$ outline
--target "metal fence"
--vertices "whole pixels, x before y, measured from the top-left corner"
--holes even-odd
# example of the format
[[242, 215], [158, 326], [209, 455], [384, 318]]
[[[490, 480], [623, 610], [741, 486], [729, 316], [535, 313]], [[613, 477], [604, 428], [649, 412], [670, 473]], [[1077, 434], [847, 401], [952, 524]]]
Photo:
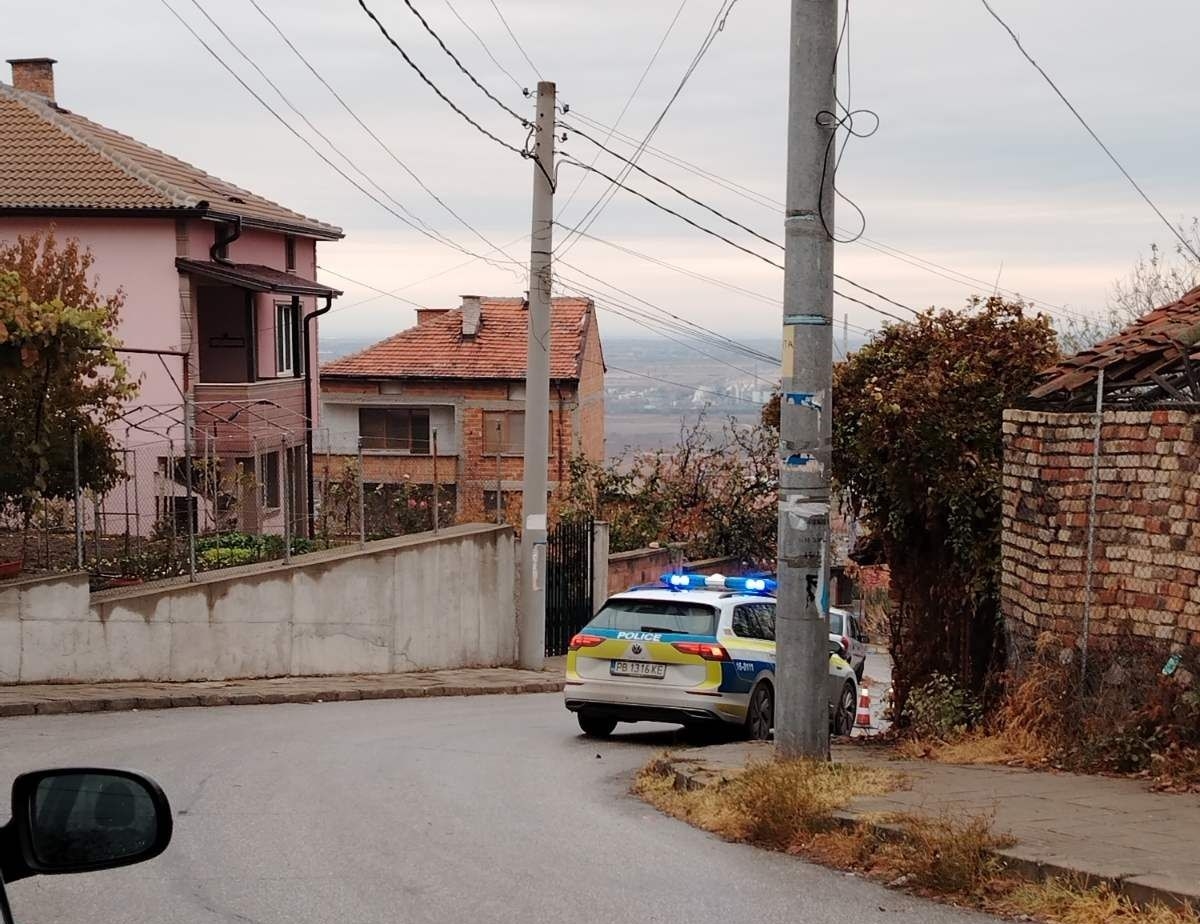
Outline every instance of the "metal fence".
[[277, 415], [274, 427], [264, 427], [231, 401], [219, 407], [134, 408], [111, 430], [116, 448], [116, 473], [102, 489], [89, 488], [76, 451], [72, 454], [74, 494], [0, 500], [0, 578], [47, 571], [88, 570], [94, 589], [184, 579], [215, 569], [281, 559], [311, 551], [440, 528], [455, 521], [455, 487], [409, 483], [383, 484], [363, 482], [362, 455], [332, 454], [327, 432], [313, 432], [312, 444], [318, 447], [309, 466], [309, 434], [300, 421]]

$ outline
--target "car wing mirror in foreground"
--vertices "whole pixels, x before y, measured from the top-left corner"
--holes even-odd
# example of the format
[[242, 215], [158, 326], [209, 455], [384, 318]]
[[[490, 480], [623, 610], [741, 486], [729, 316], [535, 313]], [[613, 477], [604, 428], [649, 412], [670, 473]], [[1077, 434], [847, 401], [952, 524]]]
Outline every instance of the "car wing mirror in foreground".
[[[151, 779], [130, 771], [94, 768], [73, 768], [35, 771], [21, 775], [13, 783], [11, 820], [0, 832], [0, 883], [34, 875], [90, 872], [143, 862], [162, 853], [170, 842], [173, 826], [169, 801], [160, 787]], [[7, 910], [0, 893], [0, 909]]]

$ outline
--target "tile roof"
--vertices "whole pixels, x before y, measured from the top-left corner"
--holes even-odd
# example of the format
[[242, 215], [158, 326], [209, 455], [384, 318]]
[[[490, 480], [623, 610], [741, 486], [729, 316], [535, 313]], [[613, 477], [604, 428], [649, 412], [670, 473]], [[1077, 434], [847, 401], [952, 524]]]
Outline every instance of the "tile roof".
[[179, 271], [201, 276], [253, 290], [302, 295], [339, 296], [341, 291], [297, 275], [259, 264], [225, 263], [176, 258], [176, 266]]
[[1030, 396], [1034, 401], [1065, 402], [1094, 399], [1094, 386], [1101, 368], [1105, 369], [1105, 391], [1132, 390], [1152, 390], [1159, 386], [1157, 380], [1172, 375], [1184, 367], [1183, 358], [1185, 351], [1193, 363], [1200, 362], [1200, 287], [1196, 287], [1177, 301], [1149, 312], [1119, 333], [1050, 367], [1041, 374], [1040, 383]]
[[[357, 353], [326, 363], [321, 370], [322, 377], [380, 378], [524, 379], [526, 372], [527, 332], [528, 315], [522, 299], [483, 297], [479, 334], [469, 338], [462, 335], [462, 309], [451, 309], [427, 319], [422, 324], [400, 332]], [[572, 297], [555, 297], [552, 301], [550, 376], [557, 380], [578, 380], [581, 372], [588, 327], [595, 320], [592, 300]]]
[[227, 218], [240, 216], [246, 224], [282, 229], [329, 240], [343, 236], [340, 228], [310, 218], [216, 177], [165, 153], [69, 111], [40, 96], [0, 83], [0, 212], [35, 211], [182, 211]]

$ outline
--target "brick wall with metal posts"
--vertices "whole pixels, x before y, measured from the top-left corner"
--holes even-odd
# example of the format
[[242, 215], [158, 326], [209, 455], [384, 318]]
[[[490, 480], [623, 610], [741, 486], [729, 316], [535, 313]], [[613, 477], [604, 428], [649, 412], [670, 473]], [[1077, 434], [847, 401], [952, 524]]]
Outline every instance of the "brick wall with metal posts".
[[1126, 631], [1168, 649], [1200, 643], [1200, 414], [1185, 410], [1103, 411], [1100, 433], [1094, 520], [1088, 515], [1093, 481], [1093, 443], [1095, 414], [1008, 410], [1004, 416], [1002, 607], [1013, 657], [1019, 661], [1043, 632], [1053, 633], [1065, 647], [1081, 645], [1087, 590], [1088, 532], [1094, 530], [1089, 645], [1102, 646]]

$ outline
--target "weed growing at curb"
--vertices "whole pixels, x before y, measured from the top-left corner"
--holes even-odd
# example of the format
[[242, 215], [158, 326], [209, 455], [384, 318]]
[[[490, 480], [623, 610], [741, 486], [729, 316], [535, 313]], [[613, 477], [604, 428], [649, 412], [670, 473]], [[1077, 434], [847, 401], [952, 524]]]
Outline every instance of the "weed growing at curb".
[[847, 764], [806, 761], [761, 762], [695, 789], [677, 787], [675, 761], [666, 754], [652, 760], [637, 774], [632, 791], [663, 812], [730, 840], [784, 852], [932, 897], [966, 904], [994, 913], [1059, 924], [1200, 924], [1200, 917], [1190, 910], [1175, 910], [1162, 905], [1138, 906], [1106, 885], [1094, 887], [1058, 879], [1032, 884], [1005, 871], [996, 851], [1012, 845], [1012, 838], [992, 831], [992, 819], [985, 815], [927, 817], [892, 815], [846, 821], [836, 814], [858, 796], [881, 794], [902, 787], [903, 776], [895, 772]]

